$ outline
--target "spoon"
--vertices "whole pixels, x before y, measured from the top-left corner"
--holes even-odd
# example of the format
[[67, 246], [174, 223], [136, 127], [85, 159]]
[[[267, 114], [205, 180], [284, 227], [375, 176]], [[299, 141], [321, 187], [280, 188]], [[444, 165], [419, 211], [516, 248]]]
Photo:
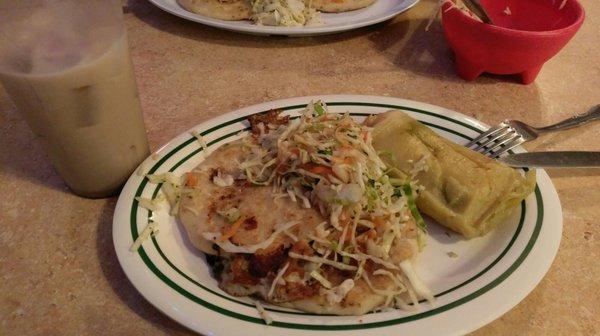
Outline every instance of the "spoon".
[[480, 4], [479, 0], [462, 0], [466, 7], [483, 22], [489, 24], [494, 24], [484, 8]]

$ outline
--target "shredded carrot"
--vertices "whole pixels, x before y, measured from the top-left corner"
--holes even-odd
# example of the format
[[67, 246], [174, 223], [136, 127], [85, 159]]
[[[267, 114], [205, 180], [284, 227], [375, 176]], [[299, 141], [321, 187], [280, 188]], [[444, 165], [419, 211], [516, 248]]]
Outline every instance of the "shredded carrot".
[[297, 272], [301, 278], [304, 274], [304, 267], [300, 267], [298, 263], [298, 259], [296, 259], [290, 258], [288, 267], [284, 274], [284, 276], [286, 276], [295, 272]]
[[317, 174], [325, 174], [331, 171], [332, 170], [325, 166], [314, 166], [310, 171]]
[[376, 227], [380, 227], [386, 224], [384, 223], [386, 222], [384, 218], [380, 216], [373, 218], [373, 222], [375, 226]]
[[363, 131], [362, 134], [363, 140], [366, 142], [367, 141], [368, 133], [367, 131]]
[[222, 232], [222, 236], [219, 239], [220, 242], [225, 241], [234, 236], [241, 226], [241, 224], [245, 221], [245, 217], [241, 216], [239, 216], [241, 217], [237, 220]]
[[278, 165], [276, 169], [277, 172], [282, 173], [286, 172], [289, 168], [289, 165], [281, 163], [281, 164]]
[[332, 156], [331, 161], [338, 164], [342, 163], [347, 164], [352, 164], [353, 162], [353, 158], [349, 157], [333, 157]]
[[303, 239], [301, 239], [292, 246], [291, 251], [302, 255], [313, 255], [312, 248], [309, 246], [307, 241]]
[[[339, 220], [342, 222], [347, 222], [348, 216], [346, 212], [347, 211], [342, 211], [339, 216]], [[343, 226], [345, 226], [344, 224]]]
[[292, 148], [290, 151], [291, 153], [296, 155], [297, 157], [300, 153], [300, 150], [297, 148]]
[[308, 163], [303, 165], [300, 167], [312, 173], [324, 176], [333, 175], [333, 172], [331, 168], [326, 166], [311, 164], [313, 163]]
[[349, 229], [348, 227], [346, 235], [345, 240], [349, 241], [351, 240], [353, 235], [352, 228], [352, 224], [353, 223], [349, 222], [346, 224], [349, 225]]
[[185, 185], [189, 187], [193, 187], [197, 186], [198, 182], [198, 177], [193, 173], [188, 172], [187, 174], [186, 172], [186, 181]]
[[373, 239], [377, 237], [377, 233], [374, 229], [370, 229], [367, 233], [366, 235], [370, 238]]

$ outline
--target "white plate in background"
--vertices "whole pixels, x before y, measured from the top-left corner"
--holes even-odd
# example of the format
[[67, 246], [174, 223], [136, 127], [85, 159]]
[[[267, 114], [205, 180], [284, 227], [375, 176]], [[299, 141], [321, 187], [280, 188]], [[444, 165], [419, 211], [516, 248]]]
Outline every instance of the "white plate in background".
[[180, 17], [207, 25], [227, 30], [251, 34], [264, 35], [310, 36], [342, 32], [378, 23], [390, 19], [414, 6], [420, 0], [379, 0], [370, 6], [365, 8], [347, 12], [337, 13], [321, 13], [324, 24], [317, 26], [289, 27], [271, 26], [257, 25], [248, 20], [232, 21], [221, 20], [194, 13], [186, 10], [177, 3], [177, 0], [148, 0], [153, 4], [162, 9], [170, 13]]

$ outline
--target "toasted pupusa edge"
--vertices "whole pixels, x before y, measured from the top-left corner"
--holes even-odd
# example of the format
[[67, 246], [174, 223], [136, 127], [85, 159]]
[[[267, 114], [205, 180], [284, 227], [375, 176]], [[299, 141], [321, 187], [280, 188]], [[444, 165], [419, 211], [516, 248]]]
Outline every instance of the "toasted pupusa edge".
[[371, 291], [365, 282], [362, 279], [357, 281], [354, 287], [341, 302], [333, 304], [328, 304], [324, 294], [299, 300], [287, 302], [277, 303], [282, 306], [320, 315], [327, 314], [357, 316], [363, 315], [370, 312], [384, 304], [386, 300], [385, 296], [376, 294]]
[[[235, 141], [230, 143], [226, 144], [215, 150], [216, 155], [211, 155], [191, 172], [188, 173], [195, 175], [197, 182], [201, 188], [197, 188], [194, 192], [182, 195], [178, 216], [180, 221], [185, 228], [192, 245], [205, 253], [214, 255], [218, 253], [213, 247], [213, 242], [209, 241], [202, 237], [203, 232], [215, 231], [221, 228], [215, 222], [209, 220], [207, 208], [210, 205], [204, 195], [210, 195], [223, 190], [217, 186], [212, 182], [212, 169], [220, 167], [227, 168], [231, 168], [235, 158], [241, 155], [241, 141]], [[226, 222], [223, 218], [222, 222]]]
[[180, 221], [184, 227], [187, 233], [189, 241], [191, 242], [194, 247], [207, 254], [217, 255], [217, 250], [213, 247], [214, 243], [205, 239], [201, 235], [203, 231], [198, 229], [193, 223], [198, 220], [197, 215], [190, 211], [186, 209], [187, 210], [181, 210], [179, 215]]
[[327, 290], [321, 289], [319, 295], [307, 298], [280, 303], [275, 304], [316, 314], [328, 314], [354, 316], [359, 316], [387, 307], [392, 307], [397, 306], [396, 299], [406, 302], [411, 302], [410, 296], [406, 290], [397, 294], [398, 296], [391, 297], [383, 292], [393, 292], [395, 281], [386, 275], [376, 275], [371, 272], [375, 269], [371, 268], [368, 276], [370, 284], [368, 284], [365, 278], [354, 279], [354, 285], [341, 301], [334, 303], [327, 303]]
[[320, 11], [333, 13], [350, 11], [359, 9], [367, 7], [373, 4], [377, 0], [312, 0], [312, 4], [314, 8]]
[[224, 1], [218, 0], [176, 0], [185, 10], [198, 14], [207, 16], [212, 18], [230, 21], [233, 21], [249, 19], [252, 14], [252, 8], [249, 0], [228, 0]]

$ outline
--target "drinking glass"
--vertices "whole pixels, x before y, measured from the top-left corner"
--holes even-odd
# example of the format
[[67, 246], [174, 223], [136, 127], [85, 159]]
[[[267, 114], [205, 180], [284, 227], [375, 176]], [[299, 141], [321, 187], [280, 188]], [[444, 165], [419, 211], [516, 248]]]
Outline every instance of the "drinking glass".
[[136, 167], [149, 153], [148, 144], [134, 75], [124, 27], [120, 0], [20, 0], [16, 1], [0, 1], [0, 81], [33, 132], [42, 144], [55, 168], [73, 192], [81, 196], [94, 198], [110, 196], [117, 192]]

